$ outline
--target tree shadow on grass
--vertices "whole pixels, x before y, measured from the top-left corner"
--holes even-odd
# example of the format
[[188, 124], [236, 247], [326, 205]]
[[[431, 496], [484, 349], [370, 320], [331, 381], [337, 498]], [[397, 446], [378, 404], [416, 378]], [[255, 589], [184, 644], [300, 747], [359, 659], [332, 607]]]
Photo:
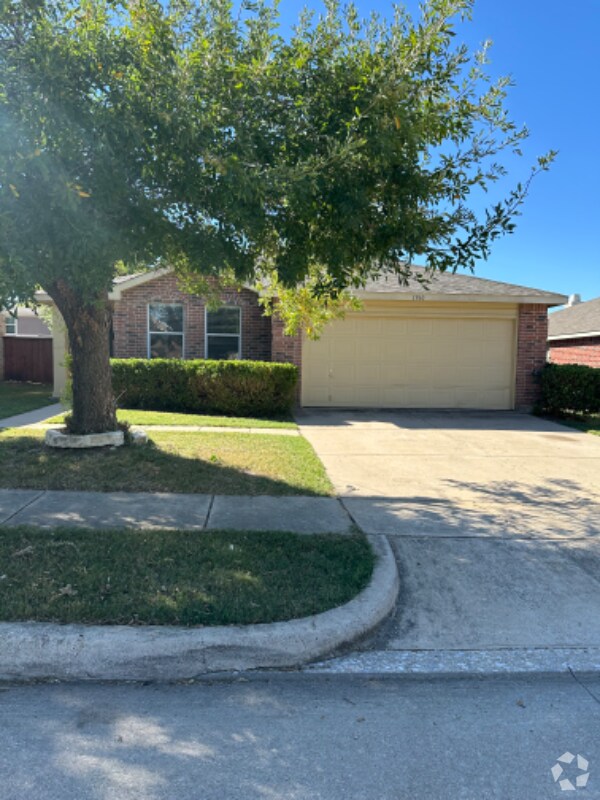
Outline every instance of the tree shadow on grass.
[[298, 465], [284, 453], [270, 468], [278, 473], [277, 477], [261, 474], [259, 460], [254, 468], [251, 448], [261, 448], [256, 436], [249, 440], [248, 467], [228, 466], [218, 454], [218, 447], [213, 457], [205, 458], [183, 455], [150, 442], [146, 445], [92, 450], [54, 450], [46, 447], [39, 436], [20, 434], [0, 439], [0, 487], [10, 489], [68, 490], [106, 492], [155, 492], [203, 494], [250, 495], [298, 495], [319, 496], [328, 495], [330, 487], [323, 468], [314, 455], [304, 469], [299, 462], [304, 454], [299, 453]]

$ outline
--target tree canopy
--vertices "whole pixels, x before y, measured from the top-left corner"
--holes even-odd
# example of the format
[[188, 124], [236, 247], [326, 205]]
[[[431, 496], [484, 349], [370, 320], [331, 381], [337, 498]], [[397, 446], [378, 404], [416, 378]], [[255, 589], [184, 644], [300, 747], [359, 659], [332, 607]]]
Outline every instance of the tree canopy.
[[[392, 21], [375, 18], [361, 22], [354, 7], [328, 0], [320, 18], [306, 11], [289, 37], [280, 32], [276, 6], [260, 0], [236, 7], [226, 0], [175, 0], [167, 6], [153, 0], [4, 0], [0, 7], [0, 303], [30, 297], [39, 285], [51, 295], [66, 319], [71, 345], [106, 313], [108, 289], [117, 270], [171, 263], [182, 275], [229, 276], [239, 281], [258, 282], [287, 298], [290, 319], [304, 320], [291, 300], [298, 286], [304, 309], [332, 300], [382, 270], [406, 277], [415, 256], [434, 270], [473, 266], [488, 255], [495, 238], [514, 229], [514, 218], [527, 193], [529, 178], [478, 218], [472, 200], [475, 189], [489, 190], [505, 172], [501, 155], [517, 153], [528, 132], [516, 126], [505, 109], [509, 78], [493, 82], [486, 73], [487, 45], [476, 55], [455, 41], [457, 22], [470, 16], [472, 0], [427, 0], [417, 20], [398, 7]], [[89, 421], [78, 428], [106, 426], [114, 417], [107, 403], [104, 421]], [[539, 159], [531, 174], [548, 166], [552, 153]], [[108, 355], [104, 354], [93, 368], [106, 372]], [[78, 396], [78, 372], [74, 367], [74, 395]]]

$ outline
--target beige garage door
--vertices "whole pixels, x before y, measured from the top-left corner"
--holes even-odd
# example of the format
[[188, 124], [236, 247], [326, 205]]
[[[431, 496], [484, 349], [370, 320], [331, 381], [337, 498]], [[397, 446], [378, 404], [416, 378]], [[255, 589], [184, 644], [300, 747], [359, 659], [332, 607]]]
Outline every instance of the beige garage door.
[[305, 340], [303, 348], [302, 401], [304, 406], [399, 408], [448, 408], [513, 409], [515, 318], [466, 318], [459, 316], [378, 316], [373, 313], [360, 312], [328, 325], [319, 341]]

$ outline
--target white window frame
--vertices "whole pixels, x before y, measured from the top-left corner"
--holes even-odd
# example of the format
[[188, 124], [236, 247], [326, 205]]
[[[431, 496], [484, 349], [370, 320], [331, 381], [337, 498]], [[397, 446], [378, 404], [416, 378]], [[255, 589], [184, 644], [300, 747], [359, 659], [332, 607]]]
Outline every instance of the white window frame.
[[[4, 317], [5, 321], [5, 335], [10, 336], [18, 336], [18, 318], [11, 315], [7, 315]], [[14, 331], [10, 332], [6, 329], [7, 324], [11, 322], [14, 323]]]
[[205, 348], [204, 346], [205, 359], [209, 359], [208, 352], [209, 336], [215, 336], [237, 338], [238, 340], [238, 345], [237, 360], [242, 360], [242, 307], [235, 305], [222, 305], [216, 310], [227, 309], [235, 309], [238, 311], [239, 323], [239, 334], [227, 334], [223, 333], [213, 334], [208, 333], [208, 315], [209, 311], [208, 307], [205, 307], [204, 320], [204, 334]]
[[[161, 301], [152, 301], [147, 304], [147, 317], [146, 321], [147, 339], [147, 358], [152, 360], [151, 349], [151, 335], [174, 335], [181, 336], [182, 342], [182, 353], [181, 358], [184, 359], [186, 350], [185, 323], [185, 306], [181, 303], [168, 303]], [[150, 307], [153, 305], [178, 306], [182, 308], [182, 329], [181, 333], [172, 331], [168, 332], [152, 331], [150, 329]]]

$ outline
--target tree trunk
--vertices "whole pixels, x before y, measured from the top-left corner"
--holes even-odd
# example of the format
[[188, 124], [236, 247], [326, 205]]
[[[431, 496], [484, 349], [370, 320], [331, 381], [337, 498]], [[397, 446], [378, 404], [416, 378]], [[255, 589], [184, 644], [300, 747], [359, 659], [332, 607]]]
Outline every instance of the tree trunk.
[[70, 349], [73, 392], [73, 407], [69, 430], [75, 434], [99, 433], [117, 430], [116, 408], [112, 386], [112, 379], [110, 363], [110, 331], [111, 311], [107, 292], [101, 293], [91, 302], [83, 302], [65, 283], [61, 282], [47, 289], [62, 315], [67, 329]]

